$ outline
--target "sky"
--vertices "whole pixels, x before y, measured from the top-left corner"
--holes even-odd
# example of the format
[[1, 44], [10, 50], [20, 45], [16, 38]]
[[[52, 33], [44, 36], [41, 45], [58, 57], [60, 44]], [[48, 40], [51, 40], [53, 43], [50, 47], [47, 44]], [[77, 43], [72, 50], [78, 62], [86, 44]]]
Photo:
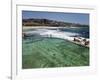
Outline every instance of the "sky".
[[47, 19], [59, 21], [67, 22], [76, 23], [89, 25], [89, 14], [83, 13], [70, 13], [64, 12], [66, 13], [62, 12], [50, 12], [36, 11], [22, 11], [22, 19], [27, 19], [31, 18], [40, 19]]

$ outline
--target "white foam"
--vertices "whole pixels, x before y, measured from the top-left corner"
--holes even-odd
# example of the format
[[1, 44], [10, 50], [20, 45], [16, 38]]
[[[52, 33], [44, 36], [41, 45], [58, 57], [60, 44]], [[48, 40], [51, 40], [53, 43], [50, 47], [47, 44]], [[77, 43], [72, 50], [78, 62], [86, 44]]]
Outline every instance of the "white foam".
[[36, 29], [32, 31], [28, 31], [25, 33], [32, 34], [38, 34], [44, 37], [53, 37], [57, 38], [66, 39], [71, 41], [75, 38], [71, 36], [73, 36], [80, 35], [78, 33], [66, 32], [65, 32], [58, 30], [53, 30], [42, 28], [44, 29]]
[[45, 29], [47, 30], [41, 33], [40, 34], [40, 35], [50, 37], [60, 38], [69, 40], [73, 40], [74, 37], [70, 37], [73, 36], [78, 35], [80, 34], [68, 32], [64, 32], [55, 30], [51, 30]]

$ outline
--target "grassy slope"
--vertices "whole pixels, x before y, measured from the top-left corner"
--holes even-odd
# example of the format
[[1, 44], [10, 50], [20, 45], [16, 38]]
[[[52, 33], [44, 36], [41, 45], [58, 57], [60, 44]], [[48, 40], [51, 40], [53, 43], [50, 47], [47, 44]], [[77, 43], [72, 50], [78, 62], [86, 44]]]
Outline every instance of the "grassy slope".
[[87, 48], [71, 43], [71, 42], [59, 39], [43, 39], [43, 40], [32, 43], [26, 43], [25, 45], [23, 41], [23, 51], [22, 62], [23, 68], [41, 68], [56, 67], [61, 67], [76, 66], [88, 66], [89, 64], [89, 48]]

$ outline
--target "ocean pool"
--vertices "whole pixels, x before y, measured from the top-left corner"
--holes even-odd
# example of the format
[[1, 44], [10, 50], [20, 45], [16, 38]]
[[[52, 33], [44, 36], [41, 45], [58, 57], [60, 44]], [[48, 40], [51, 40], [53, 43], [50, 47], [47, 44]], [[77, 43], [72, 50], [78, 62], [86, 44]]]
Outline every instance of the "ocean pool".
[[58, 38], [54, 38], [42, 37], [38, 36], [40, 37], [35, 37], [31, 38], [23, 39], [22, 44], [22, 68], [24, 69], [39, 68], [48, 68], [63, 67], [73, 67], [78, 66], [76, 67], [85, 66], [89, 66], [89, 48], [81, 46], [82, 45], [78, 45], [63, 39]]

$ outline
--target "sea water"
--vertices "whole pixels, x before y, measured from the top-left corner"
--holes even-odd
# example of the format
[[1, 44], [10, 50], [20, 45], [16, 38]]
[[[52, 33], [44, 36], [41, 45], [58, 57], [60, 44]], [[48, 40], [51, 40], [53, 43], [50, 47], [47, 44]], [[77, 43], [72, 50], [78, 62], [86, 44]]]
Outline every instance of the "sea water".
[[77, 33], [78, 33], [80, 37], [89, 38], [89, 27], [74, 27], [72, 28], [60, 28], [59, 30], [64, 32]]
[[[58, 32], [62, 32], [66, 34], [66, 36], [74, 37], [75, 36], [87, 38], [91, 37], [89, 35], [89, 27], [77, 27], [67, 28], [69, 27], [65, 28], [62, 27], [58, 28], [60, 27], [56, 28], [58, 27], [54, 28], [50, 28], [46, 27], [47, 28], [35, 28], [23, 29], [23, 32], [27, 32], [28, 33], [37, 35], [38, 34], [39, 35], [45, 32], [48, 33], [46, 32], [50, 33], [50, 29], [52, 33], [53, 32], [55, 31]], [[54, 34], [55, 34], [55, 33], [54, 32]], [[68, 34], [68, 35], [67, 36], [67, 34]]]

